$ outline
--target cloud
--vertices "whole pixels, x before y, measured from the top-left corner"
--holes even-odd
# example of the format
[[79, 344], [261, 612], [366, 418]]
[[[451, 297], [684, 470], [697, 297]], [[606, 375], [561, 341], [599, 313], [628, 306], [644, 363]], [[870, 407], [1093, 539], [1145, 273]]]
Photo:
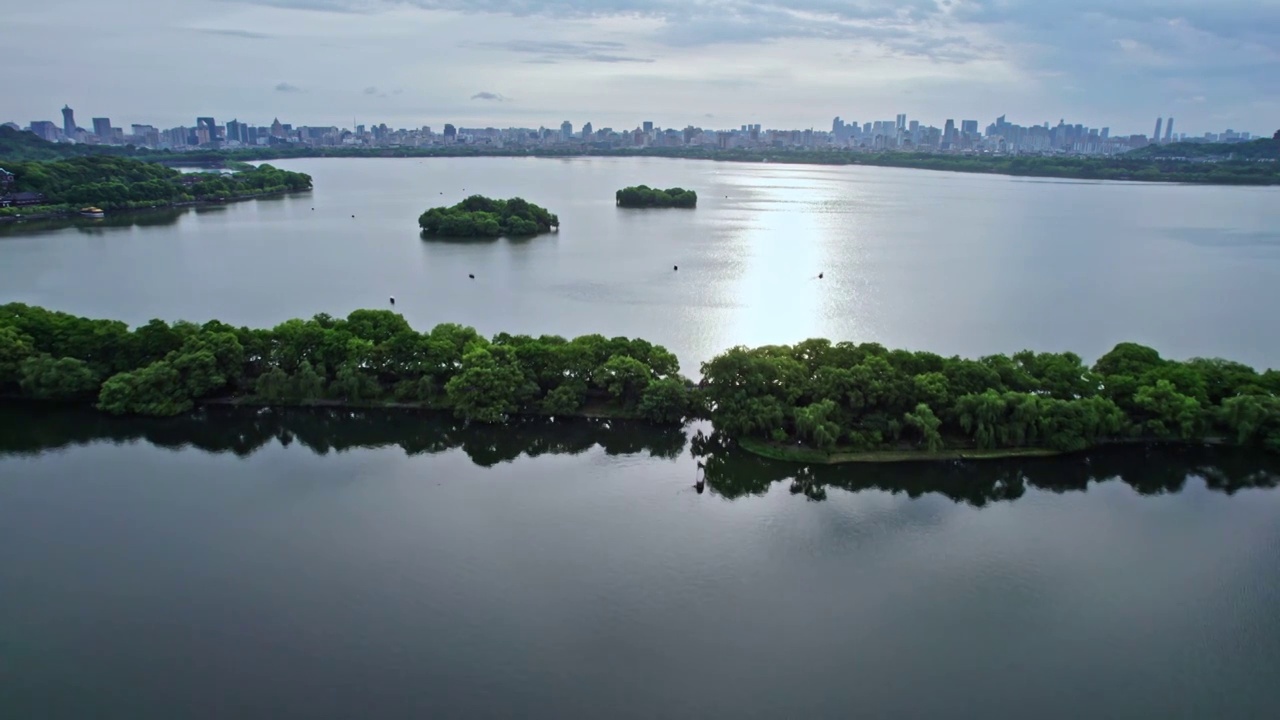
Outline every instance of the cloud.
[[474, 46], [537, 56], [524, 62], [546, 64], [554, 63], [564, 60], [579, 60], [606, 63], [652, 63], [655, 59], [618, 54], [628, 48], [624, 43], [609, 41], [546, 41], [517, 39], [506, 41], [474, 43]]
[[377, 95], [379, 92], [378, 88], [374, 86], [369, 86], [363, 89], [363, 94], [368, 95]]
[[482, 91], [471, 96], [470, 100], [482, 100], [489, 101], [504, 102], [509, 99], [500, 94], [486, 91]]
[[294, 93], [303, 91], [298, 86], [285, 82], [281, 82], [276, 85], [274, 89], [278, 92], [287, 93]]
[[270, 39], [276, 37], [270, 34], [236, 29], [202, 28], [193, 28], [192, 31], [204, 34], [216, 35], [249, 39]]

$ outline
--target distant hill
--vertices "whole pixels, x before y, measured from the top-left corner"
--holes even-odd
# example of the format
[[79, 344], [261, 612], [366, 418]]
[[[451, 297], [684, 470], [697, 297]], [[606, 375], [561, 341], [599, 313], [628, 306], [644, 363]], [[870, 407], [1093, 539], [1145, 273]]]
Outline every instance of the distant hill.
[[1243, 160], [1280, 159], [1280, 141], [1273, 139], [1259, 139], [1254, 141], [1235, 143], [1205, 143], [1183, 142], [1160, 145], [1152, 145], [1125, 153], [1125, 158], [1229, 158]]
[[0, 126], [0, 168], [4, 161], [14, 162], [40, 160], [53, 160], [94, 155], [132, 155], [132, 148], [97, 146], [81, 144], [48, 142], [30, 132], [19, 130], [6, 126]]

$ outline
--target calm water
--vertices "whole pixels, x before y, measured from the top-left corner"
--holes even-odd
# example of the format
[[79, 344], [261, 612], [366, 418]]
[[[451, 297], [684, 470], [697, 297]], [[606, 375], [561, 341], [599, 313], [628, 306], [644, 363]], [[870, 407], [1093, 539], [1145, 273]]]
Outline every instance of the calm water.
[[[170, 421], [121, 421], [81, 412], [0, 408], [0, 715], [6, 718], [707, 717], [1255, 718], [1272, 716], [1280, 694], [1273, 672], [1280, 663], [1280, 497], [1277, 459], [1201, 452], [1137, 451], [1016, 464], [895, 466], [809, 473], [706, 447], [680, 432], [592, 423], [471, 431], [435, 417], [373, 413], [228, 412]], [[709, 466], [704, 492], [697, 492], [694, 451]]]
[[[1246, 453], [1148, 449], [1014, 463], [805, 468], [765, 462], [727, 449], [702, 425], [683, 431], [587, 422], [466, 429], [436, 415], [220, 411], [169, 420], [121, 420], [79, 411], [0, 405], [0, 718], [702, 717], [1269, 718], [1280, 703], [1280, 497], [1280, 460]], [[641, 159], [550, 160], [301, 160], [280, 164], [314, 175], [311, 195], [89, 223], [0, 227], [0, 298], [139, 323], [154, 316], [265, 325], [298, 316], [396, 304], [415, 325], [464, 322], [486, 332], [637, 335], [676, 350], [687, 374], [723, 347], [821, 336], [972, 355], [1034, 347], [1098, 355], [1120, 339], [1146, 341], [1172, 356], [1222, 355], [1263, 367], [1280, 365], [1280, 207], [1276, 190], [1047, 182], [882, 169], [733, 165]], [[560, 214], [563, 230], [527, 242], [422, 242], [415, 229], [420, 211], [474, 192], [524, 196]], [[697, 211], [625, 211], [612, 206], [614, 189], [641, 182], [698, 189]]]
[[[317, 187], [310, 195], [145, 218], [146, 225], [87, 224], [54, 230], [0, 228], [0, 287], [4, 298], [138, 323], [156, 316], [263, 326], [320, 312], [338, 315], [359, 307], [387, 307], [388, 295], [416, 327], [453, 320], [485, 332], [635, 335], [670, 347], [694, 376], [700, 363], [731, 345], [787, 342], [818, 336], [976, 356], [1025, 348], [1071, 350], [1092, 359], [1123, 339], [1147, 342], [1173, 357], [1219, 354], [1266, 368], [1280, 359], [1280, 217], [1280, 189], [1063, 182], [875, 168], [844, 168], [596, 158], [565, 160], [507, 159], [303, 160], [278, 163], [313, 175]], [[422, 242], [416, 218], [428, 206], [455, 202], [470, 193], [525, 197], [560, 214], [560, 233], [520, 242]], [[701, 194], [695, 211], [622, 210], [613, 205], [614, 189], [637, 183], [691, 187]]]

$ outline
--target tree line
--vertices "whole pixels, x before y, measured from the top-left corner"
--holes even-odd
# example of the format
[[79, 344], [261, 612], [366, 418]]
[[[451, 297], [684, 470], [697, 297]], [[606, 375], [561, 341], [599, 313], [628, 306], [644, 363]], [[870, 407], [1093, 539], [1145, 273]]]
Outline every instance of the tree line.
[[615, 192], [616, 205], [628, 208], [695, 208], [697, 203], [697, 196], [696, 192], [677, 187], [669, 188], [665, 190], [650, 187], [646, 185], [641, 185], [623, 188]]
[[233, 173], [199, 173], [185, 174], [166, 166], [115, 156], [97, 155], [45, 162], [21, 162], [5, 166], [16, 178], [15, 192], [34, 192], [43, 194], [48, 205], [74, 209], [88, 205], [111, 209], [164, 206], [201, 200], [218, 200], [280, 192], [308, 190], [313, 184], [308, 174], [281, 170], [267, 164]]
[[114, 414], [172, 416], [188, 412], [198, 401], [223, 398], [268, 405], [377, 405], [391, 403], [453, 411], [461, 420], [500, 424], [519, 414], [569, 415], [590, 414], [639, 418], [659, 423], [679, 423], [692, 412], [690, 382], [678, 375], [678, 363], [672, 352], [643, 340], [592, 335], [575, 338], [500, 334], [488, 340], [471, 328], [444, 323], [423, 334], [412, 329], [401, 315], [385, 310], [356, 310], [343, 319], [321, 314], [308, 320], [294, 319], [270, 329], [237, 328], [215, 320], [200, 324], [155, 320], [133, 329], [118, 321], [89, 319], [17, 303], [0, 306], [0, 393], [29, 399], [94, 402], [99, 409]]
[[424, 236], [469, 237], [531, 236], [549, 232], [560, 225], [558, 217], [545, 209], [518, 197], [507, 200], [493, 199], [478, 195], [472, 195], [454, 206], [430, 208], [420, 216], [419, 223]]
[[720, 436], [757, 450], [823, 459], [835, 454], [892, 451], [936, 453], [957, 449], [992, 451], [1025, 448], [1072, 451], [1118, 441], [1218, 442], [1280, 451], [1280, 374], [1221, 359], [1168, 360], [1149, 347], [1123, 342], [1088, 367], [1075, 353], [1024, 352], [970, 359], [814, 338], [791, 346], [735, 347], [704, 363], [698, 386], [680, 376], [677, 357], [645, 340], [591, 335], [574, 338], [501, 334], [485, 339], [472, 328], [446, 323], [418, 333], [398, 314], [384, 310], [356, 310], [343, 319], [323, 314], [263, 329], [155, 320], [133, 329], [118, 321], [95, 320], [15, 303], [0, 306], [0, 394], [31, 399], [91, 402], [108, 413], [165, 416], [184, 414], [200, 401], [223, 399], [268, 405], [400, 405], [447, 410], [466, 421], [496, 424], [520, 415], [599, 415], [677, 424], [691, 417], [709, 417]]
[[1259, 372], [1239, 363], [1217, 359], [1168, 360], [1149, 347], [1123, 342], [1088, 367], [1073, 353], [1024, 352], [971, 359], [885, 348], [877, 344], [832, 343], [818, 338], [791, 346], [735, 347], [703, 365], [702, 391], [716, 429], [735, 440], [769, 444], [781, 452], [798, 447], [829, 453], [909, 449], [936, 453], [948, 448], [1000, 449], [1027, 448], [1074, 451], [1117, 440], [1195, 441], [1214, 440], [1280, 451], [1280, 371]]

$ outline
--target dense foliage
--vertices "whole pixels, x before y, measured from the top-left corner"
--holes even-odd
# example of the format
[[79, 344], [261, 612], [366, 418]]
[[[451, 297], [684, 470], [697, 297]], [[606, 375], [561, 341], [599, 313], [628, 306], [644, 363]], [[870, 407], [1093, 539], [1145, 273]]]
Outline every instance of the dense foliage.
[[185, 174], [162, 165], [121, 157], [97, 155], [46, 162], [22, 162], [6, 164], [5, 169], [14, 174], [16, 179], [15, 192], [35, 192], [44, 194], [48, 204], [78, 207], [90, 205], [106, 209], [161, 206], [198, 200], [216, 200], [270, 193], [311, 189], [311, 178], [307, 174], [280, 170], [267, 164], [231, 174], [205, 173]]
[[1225, 143], [1183, 142], [1157, 145], [1155, 144], [1126, 153], [1126, 157], [1149, 158], [1189, 158], [1220, 159], [1231, 158], [1243, 160], [1280, 160], [1280, 140], [1263, 138], [1246, 142]]
[[488, 423], [502, 422], [514, 414], [574, 415], [586, 413], [634, 417], [665, 423], [679, 422], [692, 411], [690, 384], [679, 376], [675, 355], [645, 341], [589, 335], [570, 340], [552, 336], [533, 337], [501, 334], [488, 341], [471, 328], [447, 324], [419, 334], [398, 314], [381, 310], [356, 310], [343, 320], [321, 314], [309, 320], [290, 320], [270, 330], [239, 329], [213, 320], [203, 325], [155, 320], [131, 330], [122, 322], [88, 319], [20, 304], [0, 305], [0, 394], [37, 399], [80, 400], [96, 398], [98, 407], [110, 413], [167, 416], [183, 413], [201, 399], [237, 397], [272, 405], [400, 403], [451, 410], [462, 419]]
[[492, 199], [474, 194], [454, 206], [430, 208], [420, 216], [419, 223], [424, 235], [451, 237], [477, 237], [530, 236], [548, 232], [559, 225], [558, 217], [545, 209], [517, 197], [507, 200]]
[[818, 451], [822, 457], [844, 452], [1045, 449], [1068, 452], [1114, 441], [1220, 442], [1280, 451], [1280, 374], [1218, 359], [1166, 360], [1151, 348], [1123, 342], [1089, 367], [1075, 354], [1022, 352], [972, 360], [863, 344], [809, 340], [796, 345], [730, 349], [702, 366], [704, 379], [697, 389], [679, 375], [676, 356], [643, 340], [589, 335], [572, 339], [501, 334], [487, 340], [468, 327], [444, 323], [423, 334], [412, 329], [402, 316], [386, 310], [356, 310], [344, 319], [321, 315], [264, 329], [236, 328], [214, 320], [203, 325], [155, 320], [133, 329], [117, 321], [88, 319], [14, 303], [0, 307], [0, 395], [46, 400], [89, 401], [109, 413], [167, 416], [183, 413], [205, 398], [234, 398], [270, 405], [346, 404], [357, 405], [401, 404], [450, 410], [468, 422], [501, 423], [516, 415], [603, 415], [677, 424], [689, 416], [710, 416], [719, 436], [776, 449]]
[[696, 208], [697, 198], [696, 192], [677, 187], [662, 190], [644, 185], [627, 187], [617, 191], [615, 195], [617, 205], [629, 208]]
[[1216, 437], [1233, 444], [1265, 446], [1280, 452], [1280, 372], [1258, 373], [1247, 366], [1223, 360], [1201, 359], [1179, 362], [1163, 359], [1155, 350], [1131, 343], [1120, 344], [1089, 368], [1075, 354], [1023, 352], [977, 359], [945, 358], [928, 352], [890, 351], [878, 345], [809, 340], [796, 345], [731, 349], [703, 365], [703, 390], [716, 430], [730, 437], [771, 442], [781, 448], [800, 445], [830, 453], [906, 448], [936, 452], [946, 447], [989, 449], [1038, 447], [1067, 452], [1114, 440], [1197, 441]]

